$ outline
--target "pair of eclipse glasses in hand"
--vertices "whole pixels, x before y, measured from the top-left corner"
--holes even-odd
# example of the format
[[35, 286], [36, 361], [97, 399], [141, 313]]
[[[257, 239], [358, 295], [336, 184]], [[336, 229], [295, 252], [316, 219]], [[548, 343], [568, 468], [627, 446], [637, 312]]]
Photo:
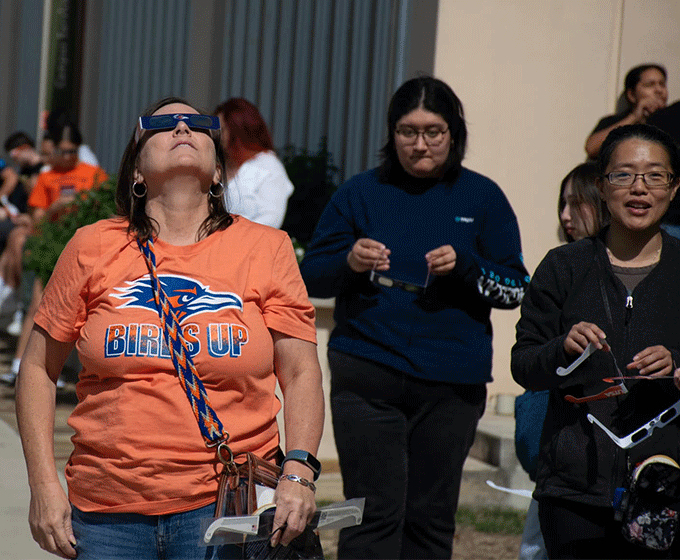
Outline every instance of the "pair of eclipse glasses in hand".
[[[590, 413], [587, 416], [588, 420], [602, 429], [614, 443], [625, 450], [633, 447], [650, 437], [655, 429], [664, 427], [677, 418], [680, 414], [680, 399], [678, 401], [647, 422], [642, 426], [624, 437], [619, 437], [613, 433]], [[600, 400], [629, 393], [624, 381], [630, 379], [659, 380], [673, 380], [673, 376], [653, 377], [639, 375], [629, 376], [623, 375], [609, 346], [603, 338], [599, 342], [604, 346], [604, 350], [612, 356], [618, 376], [604, 378], [603, 381], [610, 383], [620, 382], [597, 394], [583, 397], [576, 397], [567, 394], [564, 399], [575, 404]], [[558, 367], [555, 373], [559, 376], [566, 376], [570, 374], [598, 349], [593, 343], [589, 343], [579, 357], [567, 368]]]

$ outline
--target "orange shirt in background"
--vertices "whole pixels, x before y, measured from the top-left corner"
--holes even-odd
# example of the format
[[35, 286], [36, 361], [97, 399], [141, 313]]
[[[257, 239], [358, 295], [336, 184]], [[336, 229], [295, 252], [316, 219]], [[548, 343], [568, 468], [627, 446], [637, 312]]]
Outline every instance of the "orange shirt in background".
[[[215, 500], [217, 485], [215, 450], [207, 449], [169, 354], [150, 287], [148, 270], [136, 242], [126, 234], [127, 222], [114, 218], [81, 228], [66, 247], [47, 286], [35, 321], [59, 342], [75, 341], [83, 368], [77, 386], [78, 403], [68, 422], [74, 430], [74, 451], [65, 470], [71, 502], [82, 511], [130, 512], [156, 516], [199, 508]], [[251, 451], [263, 457], [280, 444], [276, 417], [281, 405], [275, 394], [276, 378], [270, 329], [315, 343], [314, 307], [309, 302], [290, 240], [285, 232], [238, 218], [231, 226], [189, 246], [173, 246], [156, 239], [155, 248], [158, 275], [177, 314], [195, 364], [213, 406], [230, 437], [229, 445], [235, 454]]]
[[108, 178], [105, 171], [99, 167], [80, 162], [73, 169], [65, 172], [53, 169], [40, 173], [28, 200], [28, 207], [45, 209], [46, 210], [63, 196], [68, 196], [79, 192], [88, 190], [100, 184]]

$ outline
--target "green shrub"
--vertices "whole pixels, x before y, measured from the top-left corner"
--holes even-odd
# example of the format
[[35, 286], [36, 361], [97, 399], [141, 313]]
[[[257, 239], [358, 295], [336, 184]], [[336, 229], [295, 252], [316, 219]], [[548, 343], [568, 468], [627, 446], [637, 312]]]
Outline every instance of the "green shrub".
[[281, 159], [288, 175], [295, 188], [289, 200], [285, 217], [281, 228], [289, 234], [297, 243], [296, 248], [304, 249], [311, 238], [314, 230], [324, 208], [337, 188], [336, 177], [339, 169], [333, 164], [332, 154], [328, 151], [326, 138], [322, 137], [317, 153], [312, 153], [305, 149], [299, 149], [289, 145], [283, 149]]
[[73, 236], [78, 228], [115, 215], [115, 200], [116, 178], [111, 177], [99, 186], [83, 193], [75, 199], [57, 219], [53, 221], [43, 220], [36, 225], [36, 233], [28, 238], [25, 245], [23, 262], [25, 268], [35, 271], [37, 276], [46, 284], [52, 274], [58, 258], [67, 243]]

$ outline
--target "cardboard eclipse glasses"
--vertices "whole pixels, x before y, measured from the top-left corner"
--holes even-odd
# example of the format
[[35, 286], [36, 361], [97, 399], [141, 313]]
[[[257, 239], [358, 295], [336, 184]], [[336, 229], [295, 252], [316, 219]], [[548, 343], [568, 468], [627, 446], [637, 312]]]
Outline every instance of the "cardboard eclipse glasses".
[[180, 121], [184, 121], [190, 129], [194, 129], [206, 131], [213, 136], [219, 134], [220, 126], [220, 122], [218, 117], [210, 115], [196, 114], [170, 114], [143, 116], [139, 116], [138, 128], [136, 134], [136, 141], [138, 141], [142, 130], [171, 130], [175, 128]]

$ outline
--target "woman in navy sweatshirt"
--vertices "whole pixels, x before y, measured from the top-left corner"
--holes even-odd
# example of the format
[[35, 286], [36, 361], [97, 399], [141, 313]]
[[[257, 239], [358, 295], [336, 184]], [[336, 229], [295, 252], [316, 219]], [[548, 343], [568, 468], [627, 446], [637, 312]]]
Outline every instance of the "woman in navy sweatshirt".
[[317, 297], [336, 297], [335, 327], [329, 342], [329, 362], [332, 375], [331, 402], [334, 428], [346, 498], [367, 497], [362, 525], [341, 531], [338, 558], [450, 558], [462, 468], [486, 403], [486, 383], [491, 381], [492, 344], [491, 307], [511, 309], [519, 305], [529, 278], [522, 260], [517, 220], [504, 194], [492, 180], [462, 167], [467, 134], [461, 102], [447, 84], [429, 76], [406, 81], [392, 97], [387, 120], [388, 140], [382, 151], [382, 166], [353, 177], [337, 191], [323, 213], [301, 267], [310, 295]]

